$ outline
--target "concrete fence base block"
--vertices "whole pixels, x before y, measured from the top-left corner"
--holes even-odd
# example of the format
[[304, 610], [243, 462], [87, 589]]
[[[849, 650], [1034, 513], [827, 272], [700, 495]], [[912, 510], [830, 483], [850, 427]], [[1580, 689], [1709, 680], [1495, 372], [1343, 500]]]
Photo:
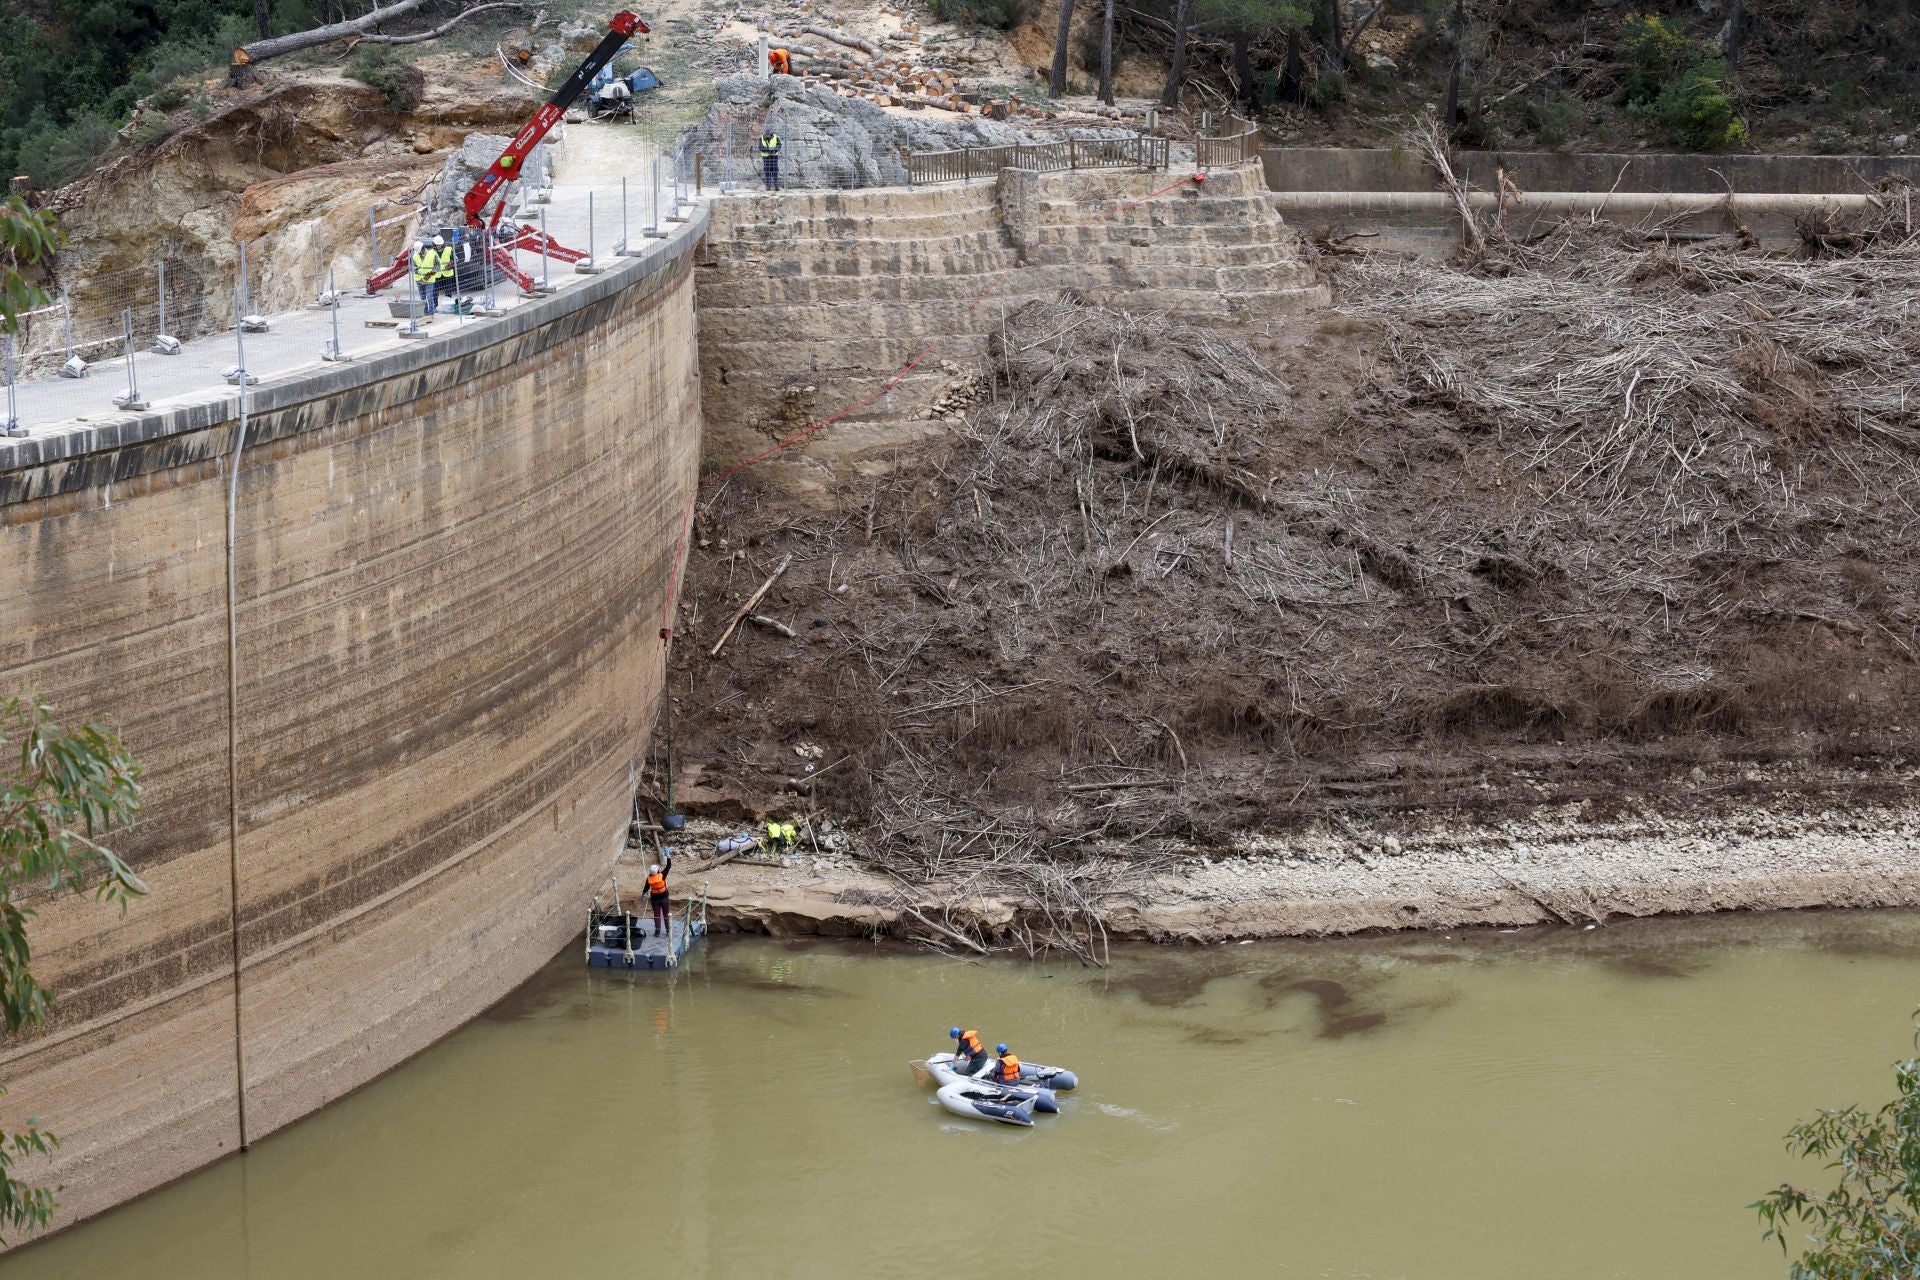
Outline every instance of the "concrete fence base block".
[[426, 326], [412, 327], [404, 326], [395, 330], [396, 336], [402, 339], [410, 339], [414, 340], [425, 339], [431, 336], [431, 332]]
[[580, 275], [591, 275], [600, 274], [604, 269], [588, 260], [574, 265], [574, 273]]

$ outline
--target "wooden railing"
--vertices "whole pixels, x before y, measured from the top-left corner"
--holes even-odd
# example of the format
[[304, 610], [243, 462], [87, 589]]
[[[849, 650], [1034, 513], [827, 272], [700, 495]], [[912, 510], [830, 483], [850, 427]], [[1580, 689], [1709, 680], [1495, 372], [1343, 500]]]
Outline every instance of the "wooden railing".
[[1227, 168], [1260, 161], [1260, 132], [1251, 122], [1234, 119], [1231, 123], [1240, 127], [1238, 131], [1223, 137], [1204, 137], [1195, 139], [1195, 153], [1196, 169], [1207, 170]]
[[996, 174], [1003, 168], [1042, 172], [1076, 169], [1119, 168], [1165, 169], [1170, 161], [1168, 139], [1135, 135], [1130, 137], [1105, 139], [1070, 139], [1044, 144], [1028, 144], [909, 153], [906, 160], [910, 185], [967, 180]]

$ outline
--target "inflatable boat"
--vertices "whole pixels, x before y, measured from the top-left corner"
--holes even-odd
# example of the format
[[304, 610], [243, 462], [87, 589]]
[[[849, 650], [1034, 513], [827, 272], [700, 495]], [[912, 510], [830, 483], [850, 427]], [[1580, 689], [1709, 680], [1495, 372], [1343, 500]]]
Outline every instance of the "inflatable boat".
[[956, 1115], [987, 1120], [1024, 1127], [1032, 1127], [1035, 1101], [1030, 1092], [1009, 1090], [984, 1082], [969, 1080], [958, 1080], [938, 1088], [935, 1096], [942, 1106]]
[[937, 1088], [956, 1083], [976, 1083], [989, 1084], [1010, 1093], [1033, 1098], [1035, 1112], [1050, 1114], [1058, 1113], [1059, 1107], [1052, 1089], [1027, 1083], [1024, 1079], [1016, 1086], [1000, 1080], [997, 1075], [997, 1059], [989, 1059], [989, 1065], [980, 1077], [969, 1077], [958, 1069], [959, 1057], [952, 1054], [937, 1054], [925, 1061], [924, 1066]]
[[[1069, 1091], [1077, 1087], [1077, 1076], [1071, 1071], [1061, 1068], [1023, 1062], [1021, 1066], [1021, 1085], [1028, 1087], [1037, 1087], [1060, 1091]], [[953, 1065], [959, 1061], [958, 1056], [949, 1052], [933, 1055], [927, 1060], [930, 1070], [937, 1064], [946, 1064], [948, 1070], [958, 1077], [963, 1074]]]

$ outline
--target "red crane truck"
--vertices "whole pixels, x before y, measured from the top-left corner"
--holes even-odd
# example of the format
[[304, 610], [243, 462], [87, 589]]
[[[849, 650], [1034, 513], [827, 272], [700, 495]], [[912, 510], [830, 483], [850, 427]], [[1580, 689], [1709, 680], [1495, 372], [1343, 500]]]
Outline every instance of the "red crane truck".
[[[585, 260], [588, 254], [563, 246], [530, 223], [500, 229], [507, 185], [517, 180], [526, 159], [604, 65], [608, 63], [631, 36], [650, 32], [648, 25], [632, 12], [622, 11], [612, 17], [607, 35], [529, 120], [464, 196], [465, 227], [439, 231], [452, 244], [480, 242], [499, 275], [516, 283], [525, 292], [534, 291], [535, 281], [515, 262], [514, 251], [544, 252], [549, 258], [571, 264]], [[367, 280], [368, 293], [374, 293], [406, 277], [411, 269], [411, 246], [406, 246], [390, 264]], [[458, 283], [463, 287], [478, 266], [477, 261], [457, 264]], [[488, 218], [485, 212], [496, 196], [502, 197]]]

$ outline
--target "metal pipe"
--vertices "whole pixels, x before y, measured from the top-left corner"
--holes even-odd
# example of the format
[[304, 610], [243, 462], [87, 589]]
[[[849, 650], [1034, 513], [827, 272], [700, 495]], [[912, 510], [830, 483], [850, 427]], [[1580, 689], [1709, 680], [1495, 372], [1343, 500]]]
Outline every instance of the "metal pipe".
[[549, 241], [547, 226], [546, 207], [542, 206], [539, 212], [541, 239], [542, 272], [541, 287], [550, 291], [550, 261], [548, 249]]
[[239, 925], [238, 843], [239, 839], [238, 778], [237, 566], [236, 561], [237, 487], [240, 460], [249, 427], [249, 383], [244, 346], [244, 327], [235, 321], [239, 379], [239, 411], [234, 448], [229, 461], [229, 481], [226, 509], [227, 665], [227, 759], [229, 814], [229, 922], [231, 973], [234, 1007], [234, 1058], [236, 1077], [236, 1109], [240, 1150], [246, 1150], [249, 1138], [246, 1115], [246, 1079], [242, 1028], [241, 953]]
[[5, 335], [0, 341], [0, 374], [4, 375], [6, 398], [6, 411], [4, 421], [0, 421], [0, 433], [7, 436], [26, 435], [28, 431], [19, 423], [15, 388], [14, 343], [12, 335]]
[[138, 392], [133, 330], [133, 309], [129, 306], [122, 311], [123, 343], [127, 375], [127, 390], [124, 397], [115, 397], [116, 406], [125, 410], [138, 411], [148, 407]]
[[649, 221], [644, 233], [646, 236], [658, 238], [664, 234], [660, 229], [660, 158], [657, 154], [652, 158], [651, 173], [651, 197]]
[[323, 359], [337, 362], [345, 359], [340, 343], [338, 294], [334, 292], [333, 272], [329, 269], [326, 280], [327, 290], [335, 299], [335, 304], [331, 309], [331, 337], [323, 349]]

